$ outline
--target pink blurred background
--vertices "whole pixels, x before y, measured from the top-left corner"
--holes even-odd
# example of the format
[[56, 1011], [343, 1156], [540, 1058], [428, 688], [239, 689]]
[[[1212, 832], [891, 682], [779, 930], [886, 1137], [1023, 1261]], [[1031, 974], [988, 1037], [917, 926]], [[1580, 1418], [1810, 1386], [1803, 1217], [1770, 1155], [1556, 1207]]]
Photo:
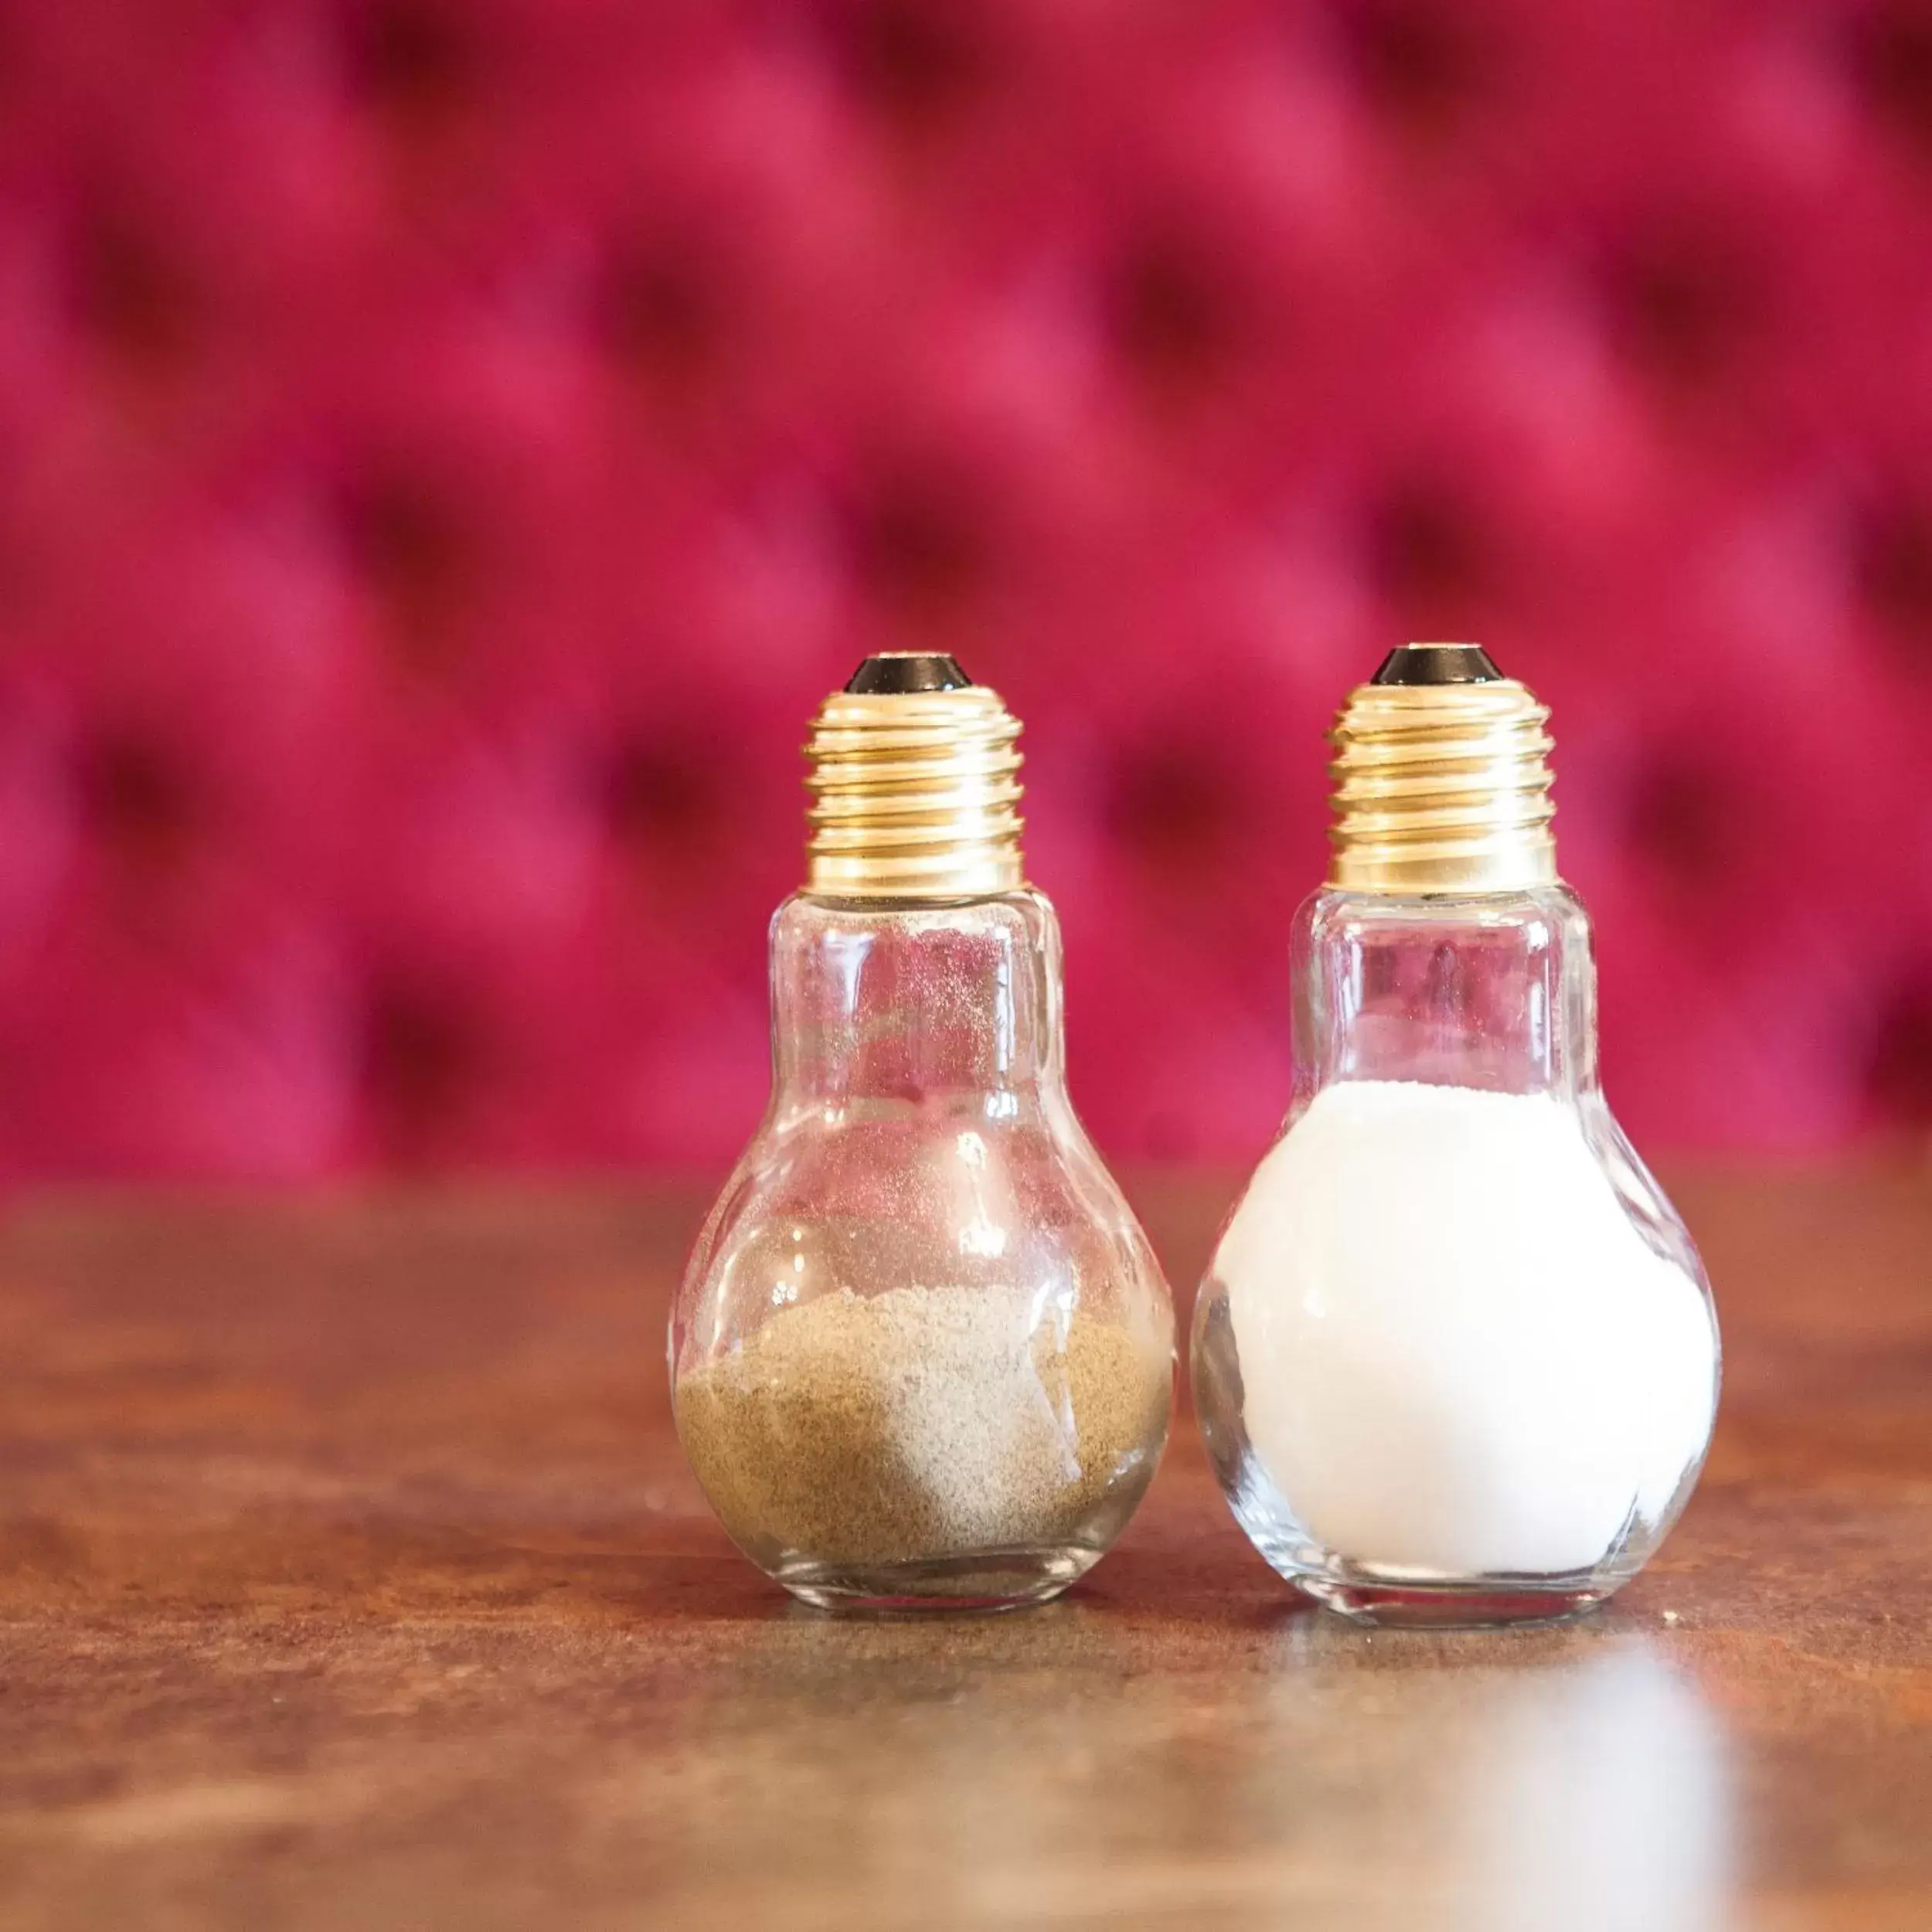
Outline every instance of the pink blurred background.
[[1027, 721], [1030, 867], [1066, 923], [1075, 1096], [1107, 1152], [1123, 1159], [1253, 1156], [1286, 1097], [1287, 921], [1323, 863], [1324, 730], [1342, 693], [1404, 638], [1476, 636], [1556, 706], [1562, 865], [1599, 917], [1611, 1095], [1648, 1145], [1815, 1152], [1932, 1128], [1932, 12], [1926, 5], [1628, 0], [0, 0], [0, 1166], [14, 1175], [304, 1179], [366, 1169], [721, 1162], [743, 1141], [764, 1098], [764, 920], [801, 873], [800, 743], [811, 709], [870, 648], [951, 648]]

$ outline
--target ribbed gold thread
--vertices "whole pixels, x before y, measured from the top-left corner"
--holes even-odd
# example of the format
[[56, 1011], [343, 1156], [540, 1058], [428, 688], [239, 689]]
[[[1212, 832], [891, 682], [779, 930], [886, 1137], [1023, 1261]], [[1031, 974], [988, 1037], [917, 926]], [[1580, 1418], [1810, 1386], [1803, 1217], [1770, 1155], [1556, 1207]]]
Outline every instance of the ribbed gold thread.
[[1335, 781], [1330, 886], [1346, 890], [1391, 894], [1484, 893], [1521, 889], [1556, 880], [1547, 709], [1515, 679], [1458, 684], [1360, 685], [1349, 696], [1330, 736], [1338, 752], [1330, 768]]
[[992, 689], [972, 685], [947, 690], [898, 693], [835, 693], [821, 709], [804, 750], [810, 761], [807, 890], [818, 896], [863, 899], [942, 900], [975, 896], [1016, 889], [1024, 883], [1020, 849], [1019, 723]]

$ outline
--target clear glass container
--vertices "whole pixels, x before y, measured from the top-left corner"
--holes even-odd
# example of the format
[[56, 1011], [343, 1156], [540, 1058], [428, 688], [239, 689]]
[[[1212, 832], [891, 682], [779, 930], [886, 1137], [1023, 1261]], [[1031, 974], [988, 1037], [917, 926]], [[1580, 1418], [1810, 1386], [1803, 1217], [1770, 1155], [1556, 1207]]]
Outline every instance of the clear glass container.
[[1564, 886], [1461, 895], [1318, 891], [1301, 909], [1294, 931], [1294, 1096], [1284, 1129], [1226, 1223], [1196, 1307], [1191, 1363], [1195, 1400], [1209, 1458], [1240, 1523], [1272, 1566], [1327, 1606], [1369, 1621], [1455, 1624], [1559, 1617], [1599, 1604], [1644, 1564], [1679, 1515], [1701, 1468], [1716, 1406], [1719, 1351], [1707, 1281], [1686, 1230], [1613, 1118], [1597, 1080], [1594, 968], [1587, 914]]
[[1060, 933], [1049, 903], [1026, 888], [952, 902], [846, 900], [801, 893], [778, 910], [770, 934], [774, 1087], [768, 1112], [708, 1219], [676, 1299], [669, 1342], [673, 1398], [680, 1438], [709, 1499], [740, 1549], [797, 1596], [819, 1607], [1000, 1607], [1045, 1600], [1082, 1575], [1117, 1537], [1150, 1482], [1165, 1440], [1171, 1406], [1174, 1336], [1169, 1295], [1148, 1243], [1076, 1118], [1065, 1089]]

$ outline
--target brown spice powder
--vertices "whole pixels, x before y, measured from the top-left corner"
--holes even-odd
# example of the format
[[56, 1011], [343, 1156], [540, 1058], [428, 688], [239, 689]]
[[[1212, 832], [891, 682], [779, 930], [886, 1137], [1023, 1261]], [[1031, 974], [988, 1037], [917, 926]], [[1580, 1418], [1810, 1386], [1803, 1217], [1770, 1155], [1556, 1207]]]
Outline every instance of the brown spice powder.
[[844, 1290], [774, 1314], [734, 1353], [686, 1373], [675, 1393], [679, 1435], [703, 1488], [725, 1526], [747, 1549], [853, 1565], [1063, 1546], [1080, 1541], [1114, 1492], [1144, 1480], [1167, 1426], [1171, 1372], [1166, 1352], [1114, 1321], [1037, 1306], [1033, 1296], [1014, 1289], [922, 1284], [863, 1297]]

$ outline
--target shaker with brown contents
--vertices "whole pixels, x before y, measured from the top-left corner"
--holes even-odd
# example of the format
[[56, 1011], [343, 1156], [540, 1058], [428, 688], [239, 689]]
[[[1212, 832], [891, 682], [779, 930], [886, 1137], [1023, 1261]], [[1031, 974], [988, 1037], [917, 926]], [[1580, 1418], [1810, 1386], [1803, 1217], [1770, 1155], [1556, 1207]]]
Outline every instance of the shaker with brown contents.
[[1074, 1117], [1065, 1090], [1057, 922], [1019, 871], [1016, 724], [995, 693], [969, 683], [949, 658], [911, 655], [870, 659], [821, 712], [810, 747], [816, 797], [807, 888], [781, 909], [771, 932], [775, 1088], [770, 1111], [700, 1237], [673, 1314], [671, 1368], [679, 1435], [709, 1498], [740, 1548], [798, 1596], [822, 1607], [1009, 1606], [1050, 1597], [1096, 1562], [1123, 1528], [1153, 1475], [1169, 1419], [1173, 1332], [1167, 1290], [1143, 1235]]

